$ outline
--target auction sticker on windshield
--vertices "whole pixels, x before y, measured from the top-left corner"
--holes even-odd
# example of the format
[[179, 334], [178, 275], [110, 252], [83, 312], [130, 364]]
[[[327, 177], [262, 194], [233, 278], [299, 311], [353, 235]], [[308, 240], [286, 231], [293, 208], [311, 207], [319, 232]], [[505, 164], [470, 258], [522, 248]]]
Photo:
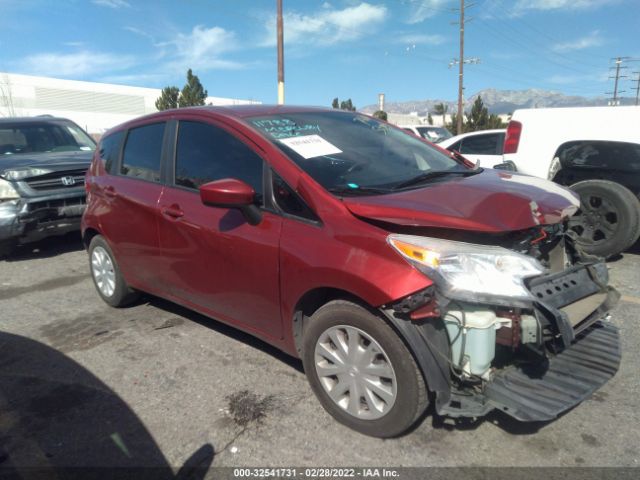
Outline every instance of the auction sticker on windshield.
[[278, 139], [280, 142], [287, 146], [306, 159], [328, 155], [342, 153], [342, 151], [335, 146], [318, 135], [308, 135], [306, 136], [302, 136]]

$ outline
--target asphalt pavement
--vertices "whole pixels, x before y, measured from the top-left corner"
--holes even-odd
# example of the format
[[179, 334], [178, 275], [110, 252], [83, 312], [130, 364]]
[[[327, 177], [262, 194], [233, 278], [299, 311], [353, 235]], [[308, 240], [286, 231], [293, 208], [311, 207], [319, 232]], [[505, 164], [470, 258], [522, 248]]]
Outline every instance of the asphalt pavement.
[[640, 247], [610, 262], [612, 282], [623, 294], [611, 320], [622, 329], [623, 360], [619, 373], [588, 400], [549, 424], [522, 424], [498, 413], [476, 421], [454, 422], [429, 414], [412, 432], [398, 439], [382, 440], [363, 436], [338, 424], [322, 408], [309, 388], [300, 362], [241, 332], [165, 301], [149, 297], [133, 307], [113, 310], [100, 300], [89, 277], [87, 256], [77, 236], [69, 236], [22, 248], [7, 260], [0, 260], [0, 466], [99, 465], [146, 465], [175, 470], [190, 464], [222, 466], [592, 466], [640, 467], [640, 364], [639, 360], [640, 272]]

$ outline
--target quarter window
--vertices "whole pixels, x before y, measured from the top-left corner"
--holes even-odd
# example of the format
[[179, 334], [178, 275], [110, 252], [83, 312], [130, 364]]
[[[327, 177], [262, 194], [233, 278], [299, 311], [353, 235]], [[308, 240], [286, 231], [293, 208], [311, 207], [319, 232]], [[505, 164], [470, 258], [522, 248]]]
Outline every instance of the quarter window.
[[262, 196], [263, 190], [262, 184], [263, 168], [263, 161], [256, 153], [241, 141], [224, 130], [209, 124], [198, 122], [183, 121], [179, 123], [175, 171], [175, 184], [183, 187], [196, 189], [205, 183], [226, 178], [234, 178], [244, 181], [254, 189], [259, 200]]
[[112, 173], [114, 166], [117, 165], [117, 161], [119, 154], [124, 133], [121, 131], [110, 135], [101, 139], [99, 152], [100, 158], [104, 164], [105, 169], [108, 173]]
[[277, 173], [273, 172], [273, 192], [275, 200], [278, 206], [284, 213], [314, 221], [318, 221], [318, 218], [302, 199]]
[[160, 182], [160, 170], [162, 146], [165, 123], [157, 123], [136, 128], [131, 129], [128, 134], [124, 150], [122, 165], [120, 171], [122, 175], [143, 179], [149, 181]]

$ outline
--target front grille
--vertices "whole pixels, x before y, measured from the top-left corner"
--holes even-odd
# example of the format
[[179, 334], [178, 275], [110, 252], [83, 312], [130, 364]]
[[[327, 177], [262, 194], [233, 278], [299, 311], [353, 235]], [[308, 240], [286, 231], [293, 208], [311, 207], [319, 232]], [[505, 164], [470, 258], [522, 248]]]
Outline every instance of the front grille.
[[55, 210], [66, 207], [80, 206], [84, 206], [86, 203], [86, 199], [84, 195], [77, 197], [63, 199], [49, 200], [44, 201], [32, 202], [28, 204], [28, 209], [29, 213], [33, 213], [39, 211], [56, 209]]
[[43, 190], [50, 190], [75, 188], [84, 186], [84, 182], [86, 170], [83, 169], [69, 171], [55, 172], [27, 179], [26, 182], [30, 188], [40, 191]]

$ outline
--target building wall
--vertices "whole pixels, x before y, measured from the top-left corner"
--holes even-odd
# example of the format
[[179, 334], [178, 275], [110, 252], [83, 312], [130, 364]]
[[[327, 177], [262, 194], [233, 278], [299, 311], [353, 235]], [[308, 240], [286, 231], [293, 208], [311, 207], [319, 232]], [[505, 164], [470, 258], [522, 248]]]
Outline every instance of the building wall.
[[[147, 88], [101, 83], [69, 80], [5, 73], [0, 72], [0, 116], [34, 116], [47, 114], [71, 119], [90, 133], [100, 135], [111, 127], [139, 116], [157, 111], [154, 103], [161, 93], [160, 89]], [[261, 103], [255, 101], [216, 97], [208, 97], [205, 103], [216, 105], [231, 105]]]

